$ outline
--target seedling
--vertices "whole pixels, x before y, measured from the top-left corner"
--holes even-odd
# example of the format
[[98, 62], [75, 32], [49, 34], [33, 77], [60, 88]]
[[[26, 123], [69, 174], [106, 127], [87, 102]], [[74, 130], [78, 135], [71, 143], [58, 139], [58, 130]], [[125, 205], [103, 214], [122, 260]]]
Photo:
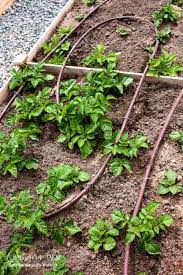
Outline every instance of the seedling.
[[83, 20], [85, 16], [83, 15], [85, 14], [80, 14], [76, 16], [76, 20], [79, 22]]
[[159, 10], [154, 13], [152, 17], [153, 19], [154, 25], [157, 27], [159, 27], [160, 24], [164, 22], [165, 23], [172, 22], [176, 22], [180, 19], [181, 15], [181, 8], [178, 7], [168, 3]]
[[50, 81], [54, 79], [54, 76], [50, 74], [46, 74], [42, 63], [38, 63], [37, 65], [32, 68], [27, 66], [25, 68], [21, 68], [18, 70], [17, 70], [13, 68], [11, 72], [12, 79], [10, 82], [9, 86], [10, 90], [14, 90], [15, 88], [19, 87], [25, 83], [26, 81], [26, 88], [29, 89], [35, 88], [38, 86], [43, 86], [48, 81]]
[[101, 219], [97, 220], [95, 225], [89, 228], [89, 239], [88, 246], [89, 248], [94, 250], [97, 251], [101, 248], [102, 248], [106, 251], [108, 251], [113, 250], [116, 245], [115, 237], [119, 235], [119, 230], [113, 227], [112, 223], [107, 220], [104, 220]]
[[55, 240], [58, 245], [62, 245], [64, 242], [64, 238], [67, 236], [72, 236], [77, 234], [81, 232], [82, 231], [81, 229], [74, 220], [70, 220], [66, 221], [62, 218], [60, 218], [56, 220], [52, 226], [51, 224], [51, 237]]
[[158, 77], [162, 75], [167, 76], [177, 76], [179, 72], [181, 72], [183, 69], [181, 65], [177, 63], [175, 63], [176, 59], [176, 53], [169, 54], [167, 51], [163, 50], [162, 54], [157, 58], [155, 58], [150, 61], [149, 62], [150, 66], [149, 69], [148, 74], [151, 75]]
[[32, 158], [27, 159], [23, 156], [23, 152], [25, 148], [27, 148], [29, 139], [30, 140], [38, 140], [38, 137], [41, 132], [37, 127], [35, 124], [32, 123], [27, 126], [27, 128], [18, 128], [14, 129], [12, 133], [8, 136], [4, 132], [0, 132], [0, 173], [5, 176], [8, 172], [10, 173], [15, 177], [17, 177], [18, 171], [20, 171], [25, 168], [28, 169], [37, 169], [38, 167], [38, 162], [36, 159]]
[[120, 26], [116, 28], [116, 34], [117, 32], [120, 36], [124, 37], [128, 36], [131, 31], [131, 29]]
[[154, 255], [160, 254], [160, 248], [159, 244], [155, 242], [154, 238], [162, 231], [163, 231], [173, 223], [173, 220], [171, 216], [167, 215], [163, 215], [157, 216], [155, 212], [159, 206], [161, 204], [152, 200], [147, 206], [142, 208], [138, 216], [132, 216], [129, 222], [128, 221], [127, 233], [125, 239], [125, 243], [130, 243], [134, 241], [134, 240], [138, 240], [140, 244], [140, 247], [149, 254]]
[[53, 264], [52, 271], [44, 273], [46, 274], [44, 275], [62, 275], [66, 274], [77, 275], [84, 275], [84, 273], [80, 272], [72, 273], [69, 269], [66, 264], [67, 259], [68, 258], [63, 255], [58, 255], [58, 257], [57, 255], [53, 261]]
[[168, 27], [166, 27], [160, 31], [156, 34], [156, 38], [162, 43], [164, 44], [165, 43], [170, 39], [172, 33], [170, 28]]
[[87, 6], [91, 6], [95, 4], [97, 1], [98, 0], [84, 0], [84, 1]]
[[47, 180], [39, 184], [37, 188], [37, 191], [41, 199], [47, 200], [50, 199], [56, 202], [58, 202], [62, 201], [65, 197], [66, 191], [77, 184], [81, 182], [85, 182], [89, 180], [91, 178], [90, 177], [89, 173], [79, 168], [78, 166], [72, 165], [62, 164], [64, 165], [59, 165], [48, 169], [48, 176]]
[[177, 173], [174, 171], [170, 169], [166, 171], [165, 174], [164, 178], [160, 180], [159, 185], [157, 191], [158, 194], [163, 195], [169, 193], [173, 194], [174, 195], [183, 191], [183, 187], [179, 185], [177, 185]]
[[106, 55], [104, 54], [105, 48], [106, 47], [102, 44], [98, 44], [92, 53], [85, 58], [83, 62], [84, 65], [89, 66], [102, 67], [106, 67], [110, 69], [115, 69], [118, 61], [118, 56], [121, 54], [119, 53], [110, 52], [110, 53]]
[[125, 169], [129, 172], [132, 170], [130, 160], [138, 155], [140, 149], [143, 148], [148, 148], [147, 138], [142, 134], [138, 134], [129, 139], [129, 137], [127, 132], [123, 134], [117, 144], [115, 143], [116, 137], [117, 137], [119, 133], [115, 132], [111, 140], [106, 140], [104, 143], [104, 154], [107, 154], [112, 153], [115, 157], [110, 161], [110, 165], [112, 172], [114, 176], [120, 176], [124, 168]]
[[178, 142], [180, 145], [183, 152], [183, 131], [174, 131], [168, 136], [173, 140], [179, 141]]

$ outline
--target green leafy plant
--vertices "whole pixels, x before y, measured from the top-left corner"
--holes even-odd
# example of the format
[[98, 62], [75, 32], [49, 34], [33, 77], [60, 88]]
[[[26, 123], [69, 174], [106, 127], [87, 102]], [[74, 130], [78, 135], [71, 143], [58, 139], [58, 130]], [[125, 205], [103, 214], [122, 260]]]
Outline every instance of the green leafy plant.
[[62, 201], [65, 197], [66, 191], [77, 184], [81, 182], [85, 182], [89, 180], [91, 178], [90, 177], [89, 173], [74, 165], [64, 164], [63, 165], [59, 165], [48, 169], [48, 177], [46, 181], [40, 183], [37, 188], [37, 191], [40, 197], [45, 200], [50, 199], [56, 202]]
[[8, 252], [4, 250], [0, 250], [0, 274], [3, 275], [15, 275], [19, 274], [22, 268], [22, 263], [21, 258], [20, 256], [15, 254], [15, 253]]
[[149, 69], [148, 74], [151, 75], [158, 77], [162, 75], [167, 76], [177, 76], [178, 74], [178, 73], [182, 71], [182, 67], [180, 64], [176, 63], [175, 64], [176, 58], [176, 53], [169, 54], [167, 51], [163, 50], [162, 54], [157, 58], [155, 58], [150, 61], [149, 62], [150, 66]]
[[183, 152], [183, 131], [174, 131], [168, 136], [173, 140], [179, 141], [178, 142], [180, 145]]
[[[43, 44], [42, 47], [44, 51], [45, 55], [46, 54], [50, 52], [56, 47], [60, 40], [62, 38], [68, 34], [70, 33], [71, 29], [70, 25], [65, 27], [60, 27], [58, 31], [58, 33], [54, 34], [53, 35], [50, 40], [50, 41]], [[68, 51], [70, 47], [70, 43], [67, 39], [65, 42], [61, 44], [61, 45], [56, 51], [57, 54], [62, 55], [63, 53]]]
[[124, 37], [128, 36], [131, 31], [131, 29], [123, 27], [124, 26], [120, 26], [116, 28], [116, 34], [117, 32], [120, 36]]
[[80, 14], [75, 17], [78, 22], [82, 21], [84, 18], [85, 17], [84, 14]]
[[90, 55], [89, 55], [84, 59], [83, 64], [87, 66], [104, 67], [106, 67], [110, 69], [114, 69], [116, 66], [118, 60], [118, 56], [121, 54], [119, 53], [110, 52], [108, 55], [104, 54], [105, 50], [105, 46], [102, 44], [98, 44]]
[[166, 171], [165, 174], [164, 178], [160, 180], [159, 185], [157, 191], [158, 194], [163, 195], [169, 193], [173, 194], [174, 195], [183, 191], [183, 187], [177, 184], [176, 179], [177, 181], [177, 173], [174, 171], [170, 169]]
[[168, 3], [159, 10], [155, 12], [152, 16], [154, 24], [157, 28], [161, 23], [173, 22], [177, 22], [180, 19], [181, 15], [181, 10], [180, 8], [169, 3]]
[[100, 72], [90, 73], [86, 76], [84, 89], [86, 93], [92, 95], [93, 93], [100, 92], [105, 95], [110, 95], [110, 94], [118, 96], [123, 95], [126, 89], [133, 83], [133, 79], [130, 77], [123, 76], [113, 70], [107, 69]]
[[15, 177], [17, 177], [18, 171], [20, 171], [25, 168], [28, 169], [37, 169], [38, 167], [38, 162], [37, 160], [33, 158], [29, 158], [27, 159], [23, 156], [23, 152], [25, 148], [27, 148], [29, 139], [30, 140], [38, 140], [38, 136], [41, 132], [37, 127], [35, 124], [31, 123], [25, 128], [18, 128], [14, 129], [12, 133], [8, 136], [4, 132], [0, 132], [0, 173], [5, 176], [8, 172], [10, 173]]
[[109, 251], [113, 249], [116, 245], [115, 237], [119, 235], [119, 230], [113, 227], [112, 223], [110, 221], [106, 220], [98, 219], [100, 220], [97, 220], [95, 225], [89, 228], [89, 232], [88, 230], [89, 236], [88, 247], [93, 250], [97, 251], [101, 248], [102, 248], [106, 251]]
[[62, 218], [58, 218], [51, 227], [51, 235], [54, 240], [55, 238], [56, 243], [60, 245], [64, 243], [64, 238], [68, 236], [72, 236], [77, 234], [81, 232], [82, 231], [81, 229], [73, 219], [67, 221]]
[[130, 160], [138, 155], [140, 149], [143, 148], [148, 148], [147, 138], [142, 134], [138, 134], [130, 138], [129, 137], [127, 132], [122, 135], [122, 136], [116, 144], [115, 141], [119, 133], [120, 132], [116, 131], [111, 140], [106, 140], [104, 143], [104, 154], [107, 154], [112, 153], [115, 157], [110, 161], [110, 165], [112, 172], [114, 176], [120, 176], [124, 168], [128, 171], [131, 172], [131, 167]]
[[115, 226], [116, 228], [117, 226], [117, 229], [121, 230], [126, 226], [127, 226], [128, 223], [130, 219], [130, 216], [127, 214], [123, 212], [119, 209], [117, 209], [113, 211], [112, 214], [112, 220]]
[[53, 103], [50, 99], [50, 94], [51, 88], [47, 87], [43, 89], [43, 90], [38, 92], [38, 94], [31, 94], [24, 98], [16, 98], [14, 104], [15, 108], [15, 112], [14, 113], [10, 113], [7, 118], [7, 125], [11, 127], [12, 126], [16, 124], [20, 121], [32, 121], [37, 122], [43, 118], [47, 108], [53, 105]]
[[51, 271], [45, 273], [45, 275], [62, 275], [66, 274], [75, 275], [84, 275], [84, 273], [82, 272], [74, 272], [74, 273], [70, 271], [66, 263], [67, 259], [67, 257], [61, 254], [57, 256], [56, 256], [53, 261], [53, 266]]
[[32, 234], [28, 233], [30, 232], [25, 232], [21, 233], [17, 232], [12, 236], [12, 242], [9, 247], [5, 250], [1, 250], [0, 253], [0, 274], [5, 275], [14, 275], [19, 274], [23, 265], [22, 264], [22, 258], [23, 254], [21, 250], [23, 248], [28, 248], [31, 246], [32, 242]]
[[91, 6], [95, 4], [97, 1], [98, 0], [84, 0], [84, 1], [87, 6]]
[[33, 67], [26, 66], [17, 70], [13, 68], [11, 72], [12, 79], [11, 80], [9, 86], [10, 90], [14, 90], [14, 89], [19, 87], [25, 83], [26, 81], [26, 88], [29, 89], [35, 88], [38, 86], [43, 86], [48, 81], [50, 81], [54, 79], [54, 76], [50, 74], [46, 74], [42, 63], [38, 63], [37, 65], [32, 68]]
[[13, 225], [15, 229], [22, 228], [27, 230], [30, 232], [37, 232], [44, 235], [48, 236], [49, 234], [48, 226], [47, 225], [43, 218], [45, 214], [44, 210], [47, 206], [46, 203], [43, 203], [39, 201], [38, 200], [36, 205], [30, 192], [30, 190], [23, 190], [25, 191], [20, 191], [15, 197], [14, 195], [10, 197], [10, 202], [5, 205], [3, 210], [1, 211], [6, 217], [7, 222], [9, 223], [13, 223]]
[[166, 27], [160, 31], [156, 34], [156, 38], [162, 43], [164, 44], [165, 43], [170, 39], [172, 33], [170, 28], [168, 27]]
[[163, 231], [173, 223], [173, 220], [171, 216], [167, 215], [163, 215], [157, 216], [156, 213], [155, 213], [160, 204], [160, 203], [153, 201], [151, 201], [147, 206], [142, 208], [138, 216], [132, 216], [129, 222], [128, 221], [127, 233], [125, 239], [125, 243], [130, 243], [134, 241], [134, 240], [138, 240], [140, 244], [140, 247], [149, 254], [154, 255], [156, 255], [160, 253], [160, 248], [159, 244], [155, 242], [154, 238], [162, 231]]

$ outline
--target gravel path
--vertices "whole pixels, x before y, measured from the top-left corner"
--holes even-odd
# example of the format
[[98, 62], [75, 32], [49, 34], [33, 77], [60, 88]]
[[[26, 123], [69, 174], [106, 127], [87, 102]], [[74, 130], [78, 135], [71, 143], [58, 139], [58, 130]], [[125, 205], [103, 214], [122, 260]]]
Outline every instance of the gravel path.
[[19, 54], [23, 52], [28, 52], [38, 39], [41, 34], [50, 23], [67, 1], [68, 0], [16, 0], [12, 7], [8, 9], [5, 15], [0, 17], [0, 88], [9, 75], [9, 71], [11, 68], [11, 64], [14, 58]]

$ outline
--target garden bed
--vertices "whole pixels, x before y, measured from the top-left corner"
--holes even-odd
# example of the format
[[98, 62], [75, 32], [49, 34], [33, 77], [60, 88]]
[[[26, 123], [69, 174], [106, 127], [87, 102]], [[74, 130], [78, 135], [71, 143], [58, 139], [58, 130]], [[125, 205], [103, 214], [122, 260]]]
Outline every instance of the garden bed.
[[[86, 275], [123, 275], [124, 239], [122, 234], [117, 240], [117, 247], [110, 252], [94, 252], [87, 247], [88, 235], [88, 228], [95, 223], [97, 219], [102, 218], [110, 219], [111, 212], [118, 207], [128, 214], [132, 214], [143, 177], [143, 172], [148, 162], [154, 143], [174, 100], [181, 90], [181, 86], [152, 83], [144, 83], [126, 128], [130, 136], [140, 132], [146, 135], [150, 146], [149, 150], [142, 150], [137, 158], [132, 161], [132, 173], [123, 172], [121, 176], [114, 177], [107, 167], [103, 175], [94, 188], [77, 203], [69, 209], [58, 215], [67, 218], [73, 218], [82, 229], [81, 235], [66, 238], [63, 245], [56, 245], [54, 241], [40, 235], [34, 242], [31, 248], [25, 249], [24, 260], [25, 266], [20, 274], [44, 274], [49, 268], [51, 262], [49, 258], [61, 253], [67, 256], [68, 266], [75, 271], [81, 271]], [[161, 202], [159, 213], [171, 214], [174, 219], [174, 224], [157, 238], [161, 248], [161, 256], [150, 256], [141, 251], [138, 244], [134, 243], [132, 247], [130, 266], [130, 275], [135, 275], [139, 272], [145, 272], [149, 275], [174, 275], [183, 274], [182, 248], [183, 244], [183, 212], [182, 193], [175, 196], [167, 195], [163, 197], [156, 194], [158, 183], [168, 168], [175, 170], [178, 176], [178, 182], [182, 185], [183, 161], [183, 155], [178, 144], [170, 140], [169, 135], [173, 130], [181, 130], [183, 125], [183, 101], [181, 101], [174, 115], [158, 153], [144, 198], [144, 204], [151, 200], [156, 200]], [[35, 196], [36, 185], [47, 178], [47, 171], [49, 167], [64, 163], [77, 165], [90, 173], [91, 177], [95, 175], [105, 158], [102, 152], [102, 140], [98, 139], [98, 144], [92, 155], [87, 158], [82, 158], [78, 150], [71, 151], [66, 145], [56, 141], [59, 131], [54, 123], [41, 124], [42, 133], [40, 140], [32, 143], [26, 151], [26, 155], [33, 155], [39, 162], [39, 168], [35, 171], [24, 170], [19, 173], [17, 179], [10, 175], [0, 176], [0, 193], [8, 197], [29, 187]], [[148, 61], [148, 55], [144, 48], [154, 40], [154, 29], [149, 23], [131, 23], [127, 20], [123, 22], [114, 21], [92, 32], [79, 46], [70, 59], [68, 64], [72, 66], [81, 66], [83, 60], [97, 44], [103, 42], [106, 47], [106, 53], [112, 52], [121, 52], [117, 69], [124, 71], [142, 72]], [[90, 17], [83, 24], [69, 39], [72, 46], [87, 29], [100, 21], [113, 17], [125, 15], [137, 15], [150, 21], [152, 13], [160, 7], [160, 3], [156, 3], [152, 0], [147, 2], [126, 0], [122, 3], [114, 0], [102, 7]], [[128, 106], [138, 82], [134, 81], [124, 94], [117, 99], [107, 117], [111, 119], [116, 130], [120, 128]], [[183, 41], [181, 33], [183, 22], [183, 17], [176, 26], [172, 24], [173, 36], [163, 47], [169, 50], [177, 52], [177, 61], [183, 65], [183, 52], [180, 46]], [[87, 13], [90, 9], [80, 1], [76, 1], [72, 9], [59, 26], [65, 26], [71, 23], [75, 26], [77, 22], [74, 18], [79, 14]], [[12, 232], [12, 226], [8, 225], [3, 221], [0, 229], [1, 241], [1, 248], [5, 248], [9, 245]], [[130, 35], [122, 39], [115, 31], [120, 24], [131, 29]], [[6, 128], [5, 117], [0, 125], [0, 129], [8, 133], [13, 129]], [[33, 61], [40, 61], [45, 55], [41, 49]], [[70, 194], [83, 188], [80, 184], [72, 190]], [[83, 77], [77, 77], [77, 83], [84, 83]], [[53, 89], [56, 80], [49, 83]], [[161, 1], [162, 5], [167, 1]], [[13, 112], [13, 107], [9, 110]]]

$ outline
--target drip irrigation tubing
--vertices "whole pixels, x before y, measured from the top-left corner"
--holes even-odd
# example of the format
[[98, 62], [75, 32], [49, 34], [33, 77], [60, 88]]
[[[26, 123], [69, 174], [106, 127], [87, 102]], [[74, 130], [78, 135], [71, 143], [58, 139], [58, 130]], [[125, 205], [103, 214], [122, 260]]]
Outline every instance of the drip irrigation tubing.
[[77, 41], [73, 46], [67, 55], [63, 63], [61, 70], [60, 70], [57, 82], [56, 89], [56, 100], [59, 105], [60, 99], [59, 92], [60, 86], [60, 82], [61, 82], [65, 67], [70, 57], [73, 52], [84, 38], [91, 32], [96, 29], [100, 26], [115, 20], [124, 20], [139, 21], [143, 21], [147, 22], [151, 25], [152, 25], [155, 32], [156, 33], [157, 33], [157, 29], [156, 28], [153, 24], [153, 23], [148, 20], [141, 17], [133, 16], [123, 16], [119, 17], [120, 16], [116, 17], [110, 18], [109, 19], [102, 21], [97, 24], [85, 32]]
[[[146, 187], [148, 182], [149, 176], [153, 166], [156, 156], [163, 138], [171, 120], [176, 109], [178, 105], [183, 97], [183, 89], [182, 89], [174, 102], [171, 109], [166, 118], [163, 126], [159, 133], [158, 137], [151, 153], [150, 159], [148, 164], [146, 167], [144, 174], [143, 180], [137, 199], [133, 214], [133, 216], [137, 216], [137, 215], [139, 212], [142, 201]], [[124, 266], [124, 275], [128, 275], [129, 271], [130, 250], [131, 245], [129, 244], [128, 243], [125, 247]]]
[[[68, 34], [60, 41], [58, 43], [52, 51], [42, 59], [42, 62], [46, 61], [58, 48], [58, 47], [72, 35], [85, 21], [87, 19], [102, 6], [106, 3], [108, 2], [108, 3], [112, 1], [113, 0], [106, 0], [104, 1], [93, 9], [92, 11], [87, 14], [85, 18], [83, 18], [83, 20]], [[0, 123], [1, 121], [5, 115], [7, 111], [8, 111], [12, 104], [15, 99], [23, 89], [26, 83], [26, 81], [13, 95], [5, 107], [0, 115]]]

